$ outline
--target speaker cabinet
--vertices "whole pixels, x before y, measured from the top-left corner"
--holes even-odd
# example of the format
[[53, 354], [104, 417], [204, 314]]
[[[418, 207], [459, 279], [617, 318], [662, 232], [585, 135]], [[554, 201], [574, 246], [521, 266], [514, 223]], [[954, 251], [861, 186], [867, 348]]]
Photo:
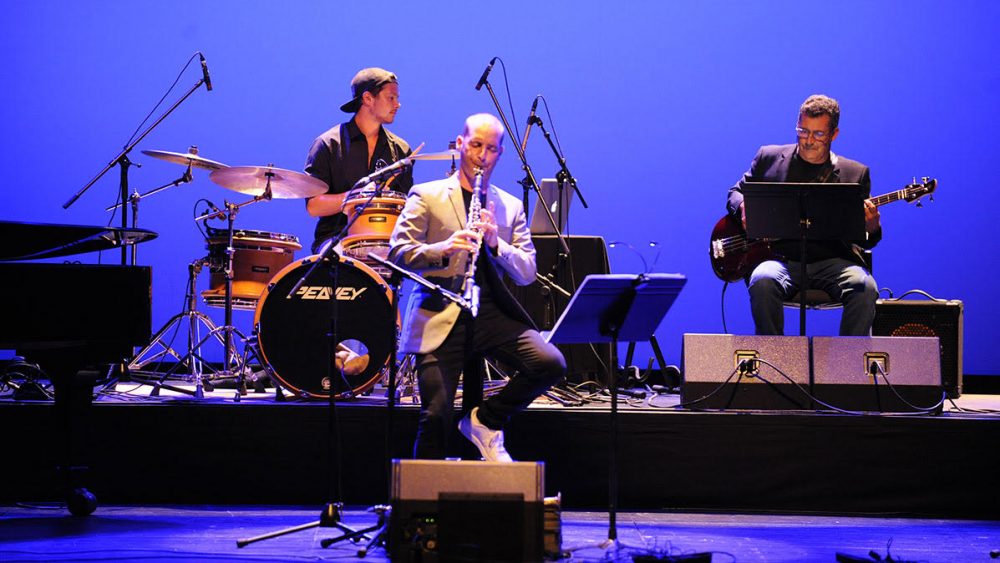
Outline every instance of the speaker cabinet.
[[942, 395], [939, 339], [935, 337], [812, 337], [814, 396], [819, 400], [840, 409], [885, 412], [915, 412], [935, 407], [939, 412]]
[[542, 561], [544, 549], [544, 464], [539, 462], [504, 463], [471, 461], [393, 460], [391, 480], [391, 505], [387, 551], [392, 561], [418, 561], [422, 562], [451, 561]]
[[[553, 235], [533, 235], [532, 240], [536, 250], [537, 273], [572, 294], [587, 275], [610, 273], [607, 251], [604, 239], [598, 236], [565, 236], [570, 252], [569, 258], [563, 256], [558, 238]], [[550, 330], [571, 299], [537, 281], [527, 286], [509, 285], [511, 291], [541, 330]], [[603, 365], [610, 360], [612, 366], [617, 364], [617, 353], [609, 357], [611, 344], [589, 345], [585, 344], [557, 345], [567, 360], [567, 380], [578, 383], [589, 380], [605, 381], [606, 375]]]
[[926, 301], [891, 299], [879, 300], [876, 304], [876, 311], [872, 332], [874, 336], [939, 337], [941, 347], [940, 356], [942, 383], [949, 397], [956, 398], [961, 395], [963, 376], [963, 302], [958, 300], [940, 301]]
[[[809, 342], [807, 337], [795, 336], [752, 336], [721, 334], [684, 334], [682, 352], [683, 382], [681, 388], [681, 401], [690, 408], [757, 409], [808, 409], [811, 401], [803, 390], [808, 391], [810, 380]], [[741, 376], [740, 369], [741, 362], [749, 369]]]

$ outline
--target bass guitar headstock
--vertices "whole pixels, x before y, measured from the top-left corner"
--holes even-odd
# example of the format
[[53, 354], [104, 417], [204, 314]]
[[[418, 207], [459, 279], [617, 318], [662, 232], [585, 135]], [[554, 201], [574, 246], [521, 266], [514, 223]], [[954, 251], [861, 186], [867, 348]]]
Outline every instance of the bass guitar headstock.
[[912, 183], [902, 190], [902, 199], [909, 203], [916, 202], [917, 207], [922, 207], [922, 202], [918, 201], [925, 196], [928, 196], [930, 201], [933, 201], [933, 193], [936, 189], [938, 180], [927, 177], [922, 177], [921, 182], [917, 182], [915, 178]]

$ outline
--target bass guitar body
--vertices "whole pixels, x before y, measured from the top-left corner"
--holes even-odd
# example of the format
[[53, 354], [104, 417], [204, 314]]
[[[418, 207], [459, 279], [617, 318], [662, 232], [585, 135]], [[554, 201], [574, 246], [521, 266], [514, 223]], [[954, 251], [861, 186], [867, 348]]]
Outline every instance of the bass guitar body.
[[713, 229], [711, 236], [710, 256], [713, 269], [716, 275], [725, 282], [733, 282], [743, 279], [748, 276], [757, 265], [764, 261], [775, 258], [769, 242], [761, 240], [748, 240], [739, 221], [727, 214], [718, 221]]

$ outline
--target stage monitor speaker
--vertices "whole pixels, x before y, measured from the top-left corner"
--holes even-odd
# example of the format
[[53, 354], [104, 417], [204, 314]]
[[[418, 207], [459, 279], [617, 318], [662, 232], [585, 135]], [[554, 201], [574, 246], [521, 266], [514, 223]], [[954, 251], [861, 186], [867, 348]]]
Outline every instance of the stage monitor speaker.
[[392, 469], [391, 504], [387, 551], [392, 561], [420, 561], [425, 563], [439, 561], [542, 561], [544, 553], [544, 464], [540, 462], [522, 462], [508, 463], [469, 461], [394, 460]]
[[[587, 275], [610, 273], [606, 244], [602, 237], [577, 235], [565, 237], [571, 253], [568, 259], [562, 255], [558, 238], [554, 235], [533, 235], [532, 240], [536, 250], [537, 273], [572, 294]], [[527, 286], [508, 285], [512, 292], [541, 330], [550, 330], [568, 304], [570, 297], [565, 297], [537, 281]], [[605, 382], [606, 376], [604, 364], [609, 361], [610, 344], [573, 344], [557, 346], [565, 356], [567, 363], [567, 381], [578, 383], [589, 380]], [[617, 364], [617, 350], [611, 358], [612, 366]]]
[[812, 337], [814, 397], [839, 409], [885, 412], [921, 412], [933, 407], [940, 412], [942, 393], [940, 362], [940, 346], [938, 337], [816, 337]]
[[938, 301], [927, 301], [892, 299], [879, 299], [876, 304], [876, 311], [872, 333], [876, 336], [939, 337], [941, 347], [941, 374], [944, 387], [950, 398], [957, 398], [961, 395], [963, 383], [963, 302], [958, 300]]
[[[754, 336], [719, 334], [683, 334], [681, 402], [690, 408], [753, 409], [809, 409], [811, 401], [807, 394], [810, 383], [809, 341], [805, 336]], [[741, 376], [741, 362], [748, 371]]]

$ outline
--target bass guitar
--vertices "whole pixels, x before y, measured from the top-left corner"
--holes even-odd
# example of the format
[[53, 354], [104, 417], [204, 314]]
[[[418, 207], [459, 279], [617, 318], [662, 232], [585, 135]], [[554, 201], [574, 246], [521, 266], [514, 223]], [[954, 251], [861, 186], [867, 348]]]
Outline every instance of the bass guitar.
[[[739, 219], [727, 214], [718, 221], [714, 227], [711, 236], [709, 254], [714, 272], [722, 281], [733, 282], [747, 277], [759, 263], [775, 257], [770, 239], [748, 239]], [[877, 207], [896, 201], [916, 202], [920, 206], [919, 199], [932, 194], [936, 190], [937, 179], [922, 178], [922, 182], [915, 182], [899, 190], [867, 199]]]

